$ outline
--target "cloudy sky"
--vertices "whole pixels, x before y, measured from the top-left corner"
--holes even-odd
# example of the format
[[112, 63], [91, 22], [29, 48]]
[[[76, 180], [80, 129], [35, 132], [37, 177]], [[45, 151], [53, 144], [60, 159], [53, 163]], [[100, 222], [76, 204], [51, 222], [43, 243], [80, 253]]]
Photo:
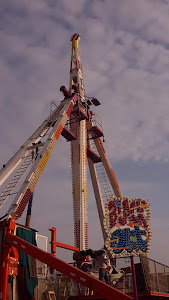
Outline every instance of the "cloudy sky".
[[[0, 9], [0, 124], [1, 150], [1, 166], [11, 158], [24, 142], [39, 126], [49, 114], [51, 100], [58, 104], [63, 98], [59, 90], [61, 85], [68, 85], [71, 48], [70, 36], [77, 31], [81, 36], [80, 42], [86, 92], [87, 96], [96, 96], [100, 101], [102, 105], [95, 110], [102, 119], [105, 137], [105, 145], [106, 151], [124, 196], [135, 197], [143, 197], [149, 199], [152, 212], [151, 224], [153, 236], [150, 257], [169, 265], [168, 255], [169, 249], [169, 224], [168, 220], [169, 208], [169, 57], [169, 0], [28, 0], [1, 0]], [[57, 240], [64, 243], [73, 244], [73, 224], [70, 152], [70, 145], [61, 137], [41, 178], [35, 191], [31, 226], [39, 230], [40, 234], [49, 235], [48, 228], [55, 226], [57, 230]], [[89, 177], [88, 197], [89, 205], [89, 248], [99, 249], [103, 244], [91, 183]], [[66, 253], [58, 249], [58, 256], [66, 260]]]

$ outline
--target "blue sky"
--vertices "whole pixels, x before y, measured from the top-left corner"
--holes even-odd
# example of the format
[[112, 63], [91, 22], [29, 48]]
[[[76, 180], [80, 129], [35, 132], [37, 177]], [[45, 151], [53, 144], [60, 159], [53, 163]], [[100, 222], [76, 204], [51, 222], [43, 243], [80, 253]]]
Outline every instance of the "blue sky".
[[[106, 151], [124, 196], [135, 197], [144, 197], [150, 200], [152, 213], [151, 224], [153, 236], [150, 257], [168, 265], [169, 237], [169, 225], [168, 221], [169, 205], [169, 67], [169, 0], [70, 0], [24, 0], [2, 0], [0, 6], [0, 89], [1, 93], [0, 110], [1, 165], [8, 161], [11, 157], [44, 120], [49, 113], [52, 99], [57, 104], [63, 99], [59, 91], [61, 85], [68, 85], [71, 47], [70, 38], [73, 33], [78, 32], [81, 36], [80, 42], [86, 92], [87, 96], [94, 96], [98, 98], [102, 105], [96, 109], [96, 113], [102, 118], [105, 137], [105, 145]], [[35, 190], [32, 220], [32, 226], [38, 230], [40, 234], [49, 235], [48, 228], [55, 226], [57, 230], [57, 241], [73, 244], [73, 223], [70, 154], [70, 144], [61, 138]], [[103, 243], [93, 194], [89, 177], [88, 197], [89, 201], [89, 247], [96, 249], [102, 247]], [[66, 253], [58, 250], [58, 255], [66, 260]]]

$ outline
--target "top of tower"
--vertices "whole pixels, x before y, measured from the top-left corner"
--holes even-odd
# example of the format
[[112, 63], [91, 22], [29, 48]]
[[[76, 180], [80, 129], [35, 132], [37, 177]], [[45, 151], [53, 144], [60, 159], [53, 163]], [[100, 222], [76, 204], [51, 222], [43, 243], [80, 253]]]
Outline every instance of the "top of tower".
[[76, 33], [72, 35], [70, 40], [72, 41], [79, 40], [80, 40], [81, 37], [80, 36], [78, 33]]

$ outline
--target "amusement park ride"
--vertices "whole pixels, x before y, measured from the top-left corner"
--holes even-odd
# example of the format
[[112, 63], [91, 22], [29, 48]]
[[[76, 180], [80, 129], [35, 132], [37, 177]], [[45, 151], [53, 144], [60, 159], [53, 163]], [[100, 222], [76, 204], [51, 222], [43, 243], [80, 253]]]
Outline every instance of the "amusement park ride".
[[[101, 139], [103, 132], [96, 119], [91, 107], [100, 105], [99, 101], [95, 98], [86, 97], [84, 85], [79, 43], [80, 37], [77, 33], [71, 36], [72, 47], [70, 71], [70, 82], [69, 91], [63, 86], [59, 89], [64, 95], [64, 99], [50, 114], [42, 124], [3, 167], [0, 171], [0, 184], [4, 187], [0, 195], [0, 209], [5, 204], [9, 197], [15, 196], [7, 212], [1, 217], [0, 230], [0, 241], [1, 245], [0, 258], [0, 299], [7, 300], [8, 277], [18, 275], [20, 251], [25, 253], [44, 263], [78, 283], [93, 291], [89, 298], [102, 299], [132, 299], [129, 295], [125, 294], [77, 268], [55, 257], [55, 247], [59, 246], [79, 252], [88, 250], [87, 192], [87, 160], [88, 163], [100, 221], [103, 237], [110, 254], [114, 258], [121, 256], [132, 256], [146, 255], [150, 249], [151, 232], [149, 224], [150, 216], [150, 209], [148, 201], [142, 198], [130, 199], [122, 196], [118, 183], [108, 160]], [[57, 243], [54, 236], [52, 240], [52, 255], [39, 249], [16, 234], [17, 221], [22, 215], [28, 203], [29, 206], [25, 227], [30, 228], [30, 210], [33, 193], [43, 171], [58, 140], [61, 135], [71, 143], [72, 180], [74, 223], [74, 233], [75, 247]], [[137, 300], [137, 292], [133, 295]]]

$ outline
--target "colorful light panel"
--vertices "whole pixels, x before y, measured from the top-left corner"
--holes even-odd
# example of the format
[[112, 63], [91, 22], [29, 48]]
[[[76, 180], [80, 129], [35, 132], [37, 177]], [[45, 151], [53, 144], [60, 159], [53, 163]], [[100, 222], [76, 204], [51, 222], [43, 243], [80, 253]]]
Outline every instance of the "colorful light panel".
[[132, 255], [147, 254], [150, 250], [150, 243], [152, 235], [149, 223], [151, 215], [150, 205], [147, 199], [139, 198], [131, 199], [127, 197], [118, 198], [112, 197], [105, 205], [105, 211], [104, 226], [107, 233], [108, 237], [105, 243], [107, 247], [111, 253], [113, 257], [116, 257], [126, 255], [130, 256]]

